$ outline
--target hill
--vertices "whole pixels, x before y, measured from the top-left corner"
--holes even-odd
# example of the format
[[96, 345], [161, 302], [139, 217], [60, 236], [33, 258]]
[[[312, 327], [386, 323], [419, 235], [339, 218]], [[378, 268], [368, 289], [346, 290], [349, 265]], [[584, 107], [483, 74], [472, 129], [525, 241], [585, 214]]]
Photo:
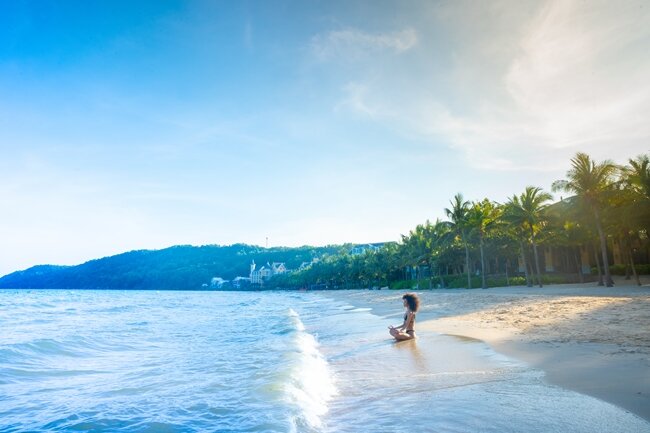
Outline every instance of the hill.
[[249, 275], [250, 263], [254, 260], [259, 266], [268, 262], [284, 262], [289, 269], [297, 269], [302, 262], [309, 262], [314, 258], [339, 252], [343, 246], [312, 247], [308, 246], [293, 248], [284, 247], [266, 248], [241, 244], [228, 246], [176, 246], [160, 250], [139, 250], [94, 260], [75, 266], [38, 265], [26, 270], [12, 273], [0, 278], [0, 288], [29, 289], [107, 289], [130, 290], [196, 290], [216, 276], [226, 279]]

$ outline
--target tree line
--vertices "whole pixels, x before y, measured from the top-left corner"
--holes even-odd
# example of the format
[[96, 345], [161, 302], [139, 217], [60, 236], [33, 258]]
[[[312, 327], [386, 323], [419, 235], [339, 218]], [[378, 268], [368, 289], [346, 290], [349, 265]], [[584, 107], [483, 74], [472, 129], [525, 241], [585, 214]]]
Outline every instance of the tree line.
[[268, 261], [283, 262], [289, 269], [297, 269], [304, 262], [309, 262], [317, 257], [338, 252], [342, 246], [311, 247], [307, 246], [294, 248], [282, 247], [265, 248], [243, 244], [235, 244], [228, 246], [211, 245], [201, 246], [176, 246], [159, 250], [139, 250], [89, 261], [75, 266], [62, 266], [42, 265], [15, 272], [0, 278], [0, 288], [29, 289], [78, 289], [155, 290], [200, 290], [216, 276], [232, 279], [238, 276], [249, 276], [250, 264], [254, 261], [261, 265]]
[[[590, 277], [592, 267], [600, 285], [613, 286], [612, 272], [620, 273], [640, 284], [639, 273], [650, 273], [648, 231], [650, 224], [650, 156], [645, 154], [629, 159], [625, 165], [618, 165], [608, 160], [598, 162], [585, 153], [576, 153], [565, 177], [552, 183], [552, 192], [569, 194], [553, 203], [553, 195], [539, 187], [529, 186], [500, 204], [487, 198], [479, 201], [467, 201], [461, 193], [456, 194], [444, 210], [447, 219], [419, 224], [398, 242], [385, 244], [380, 250], [355, 255], [345, 250], [324, 257], [321, 261], [302, 271], [276, 277], [270, 283], [270, 287], [356, 288], [378, 286], [411, 287], [415, 279], [431, 287], [487, 287], [491, 285], [522, 284], [542, 286], [546, 282], [581, 282]], [[555, 252], [560, 272], [550, 274], [543, 271], [542, 250]], [[612, 266], [613, 249], [618, 253], [620, 263]]]

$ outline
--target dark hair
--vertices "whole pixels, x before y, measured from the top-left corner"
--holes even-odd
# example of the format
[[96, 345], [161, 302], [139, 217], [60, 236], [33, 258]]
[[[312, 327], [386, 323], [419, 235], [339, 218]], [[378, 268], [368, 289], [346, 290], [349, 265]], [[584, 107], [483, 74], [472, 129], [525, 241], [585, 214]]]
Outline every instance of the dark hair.
[[420, 302], [418, 296], [414, 293], [407, 293], [402, 296], [402, 299], [407, 301], [409, 309], [413, 312], [417, 312], [419, 308], [419, 304]]

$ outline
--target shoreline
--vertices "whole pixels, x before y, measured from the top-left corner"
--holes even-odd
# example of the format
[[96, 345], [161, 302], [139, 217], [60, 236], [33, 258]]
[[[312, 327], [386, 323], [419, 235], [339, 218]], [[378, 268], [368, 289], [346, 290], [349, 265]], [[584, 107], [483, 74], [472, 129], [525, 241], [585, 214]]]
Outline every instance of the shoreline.
[[[629, 285], [622, 279], [614, 280], [617, 284], [611, 288], [594, 286], [593, 283], [546, 286], [542, 288], [520, 286], [470, 290], [464, 289], [416, 291], [423, 302], [416, 326], [417, 333], [434, 333], [481, 340], [498, 352], [515, 359], [523, 361], [532, 367], [544, 371], [546, 380], [552, 384], [611, 403], [650, 422], [650, 278], [645, 276], [642, 287]], [[373, 313], [389, 318], [398, 318], [402, 314], [400, 300], [403, 291], [350, 291], [341, 296], [357, 306], [373, 307]]]

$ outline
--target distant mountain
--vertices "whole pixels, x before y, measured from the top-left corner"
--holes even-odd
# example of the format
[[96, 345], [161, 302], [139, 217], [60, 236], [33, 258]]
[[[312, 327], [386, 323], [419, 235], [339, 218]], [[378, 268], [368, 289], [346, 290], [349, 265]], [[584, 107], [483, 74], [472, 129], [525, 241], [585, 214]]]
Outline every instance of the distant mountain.
[[130, 290], [199, 290], [215, 276], [230, 280], [238, 276], [248, 276], [253, 259], [258, 267], [269, 262], [284, 262], [288, 269], [296, 269], [304, 262], [309, 262], [315, 257], [338, 253], [344, 246], [312, 247], [308, 246], [293, 248], [284, 247], [266, 248], [241, 244], [229, 246], [176, 246], [160, 250], [147, 250], [133, 251], [109, 257], [94, 260], [75, 266], [38, 265], [26, 270], [12, 273], [0, 278], [0, 288], [27, 289], [107, 289]]

